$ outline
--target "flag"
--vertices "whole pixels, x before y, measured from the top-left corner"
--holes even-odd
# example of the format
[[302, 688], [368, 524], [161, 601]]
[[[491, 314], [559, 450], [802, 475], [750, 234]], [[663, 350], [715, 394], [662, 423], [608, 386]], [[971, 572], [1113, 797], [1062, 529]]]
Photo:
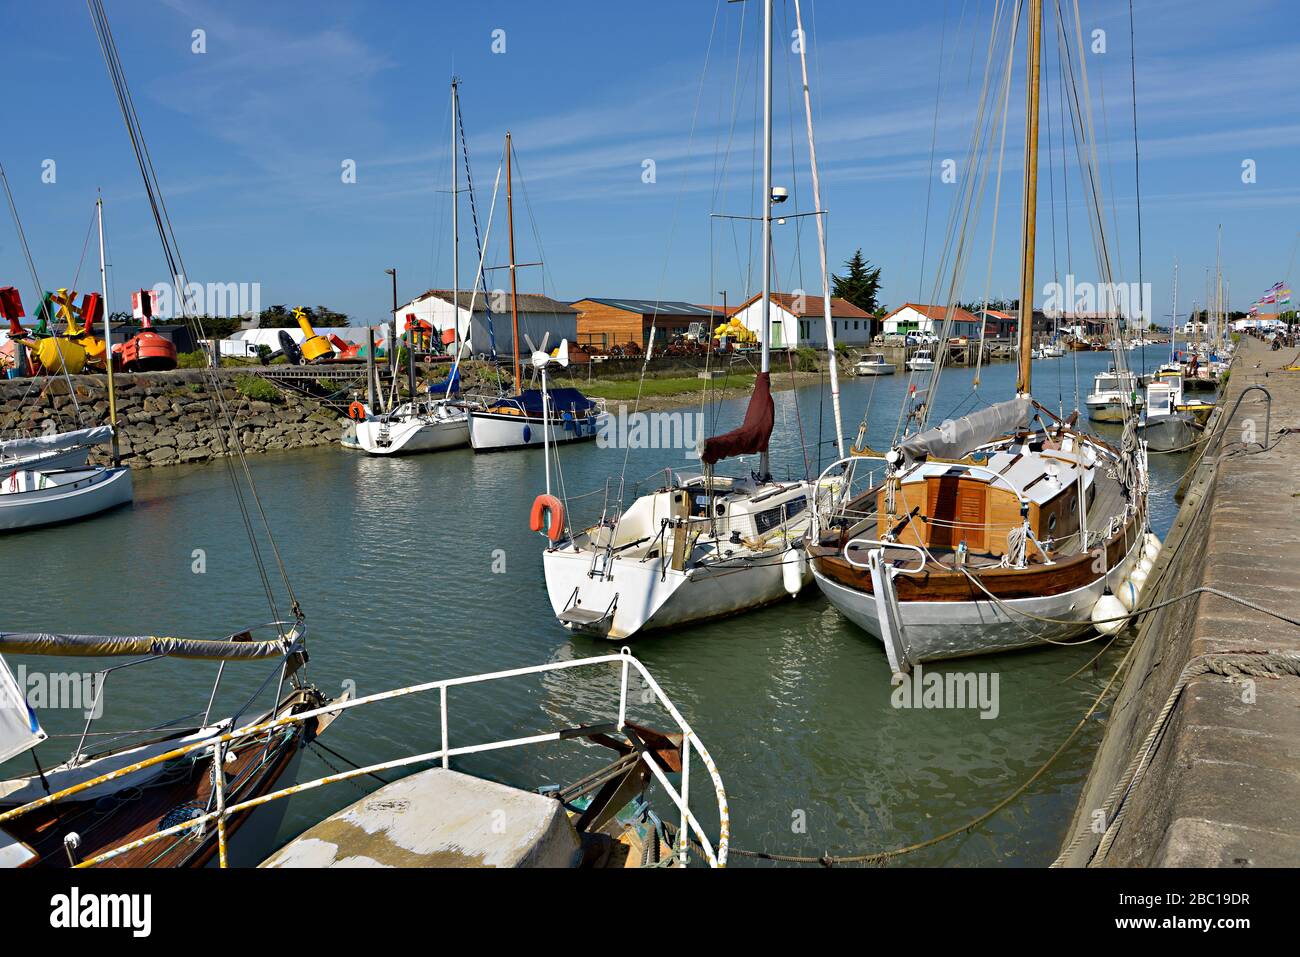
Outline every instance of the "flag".
[[1269, 294], [1261, 298], [1260, 301], [1261, 304], [1271, 304], [1276, 302], [1276, 295], [1273, 293], [1269, 293]]
[[1282, 289], [1285, 284], [1285, 281], [1280, 281], [1271, 286], [1269, 291], [1277, 291]]

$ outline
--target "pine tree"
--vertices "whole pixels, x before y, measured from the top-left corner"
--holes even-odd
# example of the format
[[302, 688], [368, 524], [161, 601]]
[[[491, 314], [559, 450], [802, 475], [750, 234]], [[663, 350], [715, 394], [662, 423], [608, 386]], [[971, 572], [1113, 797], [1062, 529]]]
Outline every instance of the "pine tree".
[[844, 265], [848, 274], [844, 276], [832, 275], [832, 284], [834, 296], [845, 300], [869, 313], [874, 313], [879, 307], [877, 299], [880, 287], [880, 267], [873, 267], [863, 256], [860, 247]]

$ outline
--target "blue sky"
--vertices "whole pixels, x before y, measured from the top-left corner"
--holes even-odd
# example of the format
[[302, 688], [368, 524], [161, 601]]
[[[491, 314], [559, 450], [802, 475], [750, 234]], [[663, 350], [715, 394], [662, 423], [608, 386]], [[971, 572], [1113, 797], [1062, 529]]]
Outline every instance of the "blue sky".
[[[752, 207], [759, 4], [699, 2], [212, 2], [205, 0], [107, 0], [108, 13], [192, 280], [262, 283], [262, 303], [327, 304], [360, 320], [381, 318], [390, 296], [385, 266], [397, 265], [402, 296], [450, 283], [447, 79], [458, 73], [482, 220], [486, 218], [505, 129], [513, 130], [523, 183], [515, 207], [520, 261], [546, 259], [546, 268], [520, 271], [521, 288], [571, 299], [591, 295], [716, 301], [724, 288], [733, 304], [755, 289], [750, 229], [710, 219], [710, 212], [749, 213]], [[1288, 3], [1142, 0], [1136, 17], [1138, 102], [1142, 157], [1144, 279], [1152, 283], [1157, 317], [1167, 314], [1174, 258], [1181, 262], [1180, 313], [1203, 296], [1219, 223], [1233, 306], [1242, 308], [1287, 271], [1300, 229], [1300, 10]], [[928, 298], [958, 187], [940, 181], [940, 162], [955, 157], [961, 175], [984, 64], [992, 3], [979, 0], [888, 2], [804, 0], [823, 192], [835, 265], [859, 248], [882, 268], [885, 304]], [[94, 243], [81, 258], [97, 187], [104, 189], [113, 269], [113, 308], [125, 308], [128, 291], [163, 280], [162, 258], [125, 133], [83, 2], [4, 2], [0, 49], [7, 75], [7, 139], [0, 151], [45, 286], [95, 283]], [[1127, 2], [1079, 0], [1084, 31], [1106, 30], [1106, 53], [1087, 56], [1117, 278], [1137, 280]], [[988, 265], [992, 199], [976, 229], [963, 296], [1016, 294], [1022, 86], [1012, 96], [997, 241]], [[776, 180], [794, 193], [789, 208], [812, 209], [796, 57], [789, 52], [793, 5], [776, 0]], [[818, 289], [814, 226], [806, 219], [777, 228], [778, 287]], [[1072, 171], [1069, 241], [1075, 275], [1095, 279], [1076, 171]], [[18, 284], [31, 312], [30, 284], [7, 212], [0, 233], [0, 284]], [[1052, 211], [1045, 178], [1040, 209], [1039, 279], [1052, 268]], [[1056, 269], [1065, 273], [1065, 211], [1056, 156]], [[474, 258], [466, 205], [462, 213], [462, 286], [470, 282]], [[505, 262], [503, 217], [497, 218], [488, 265]], [[206, 30], [206, 54], [191, 52], [194, 29]], [[340, 181], [346, 159], [357, 162], [357, 183]], [[56, 160], [56, 183], [40, 181], [46, 159]], [[1256, 183], [1241, 182], [1245, 159], [1255, 160]], [[505, 53], [492, 52], [493, 30], [505, 30]], [[643, 183], [644, 160], [654, 160], [655, 183]], [[927, 194], [931, 210], [922, 260]]]

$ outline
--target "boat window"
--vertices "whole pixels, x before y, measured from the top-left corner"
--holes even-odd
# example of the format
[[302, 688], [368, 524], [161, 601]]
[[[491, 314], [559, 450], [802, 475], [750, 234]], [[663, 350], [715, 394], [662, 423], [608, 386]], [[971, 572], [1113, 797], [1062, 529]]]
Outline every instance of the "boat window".
[[757, 532], [761, 535], [778, 526], [783, 522], [800, 514], [807, 509], [807, 496], [798, 496], [782, 504], [755, 514], [755, 523]]

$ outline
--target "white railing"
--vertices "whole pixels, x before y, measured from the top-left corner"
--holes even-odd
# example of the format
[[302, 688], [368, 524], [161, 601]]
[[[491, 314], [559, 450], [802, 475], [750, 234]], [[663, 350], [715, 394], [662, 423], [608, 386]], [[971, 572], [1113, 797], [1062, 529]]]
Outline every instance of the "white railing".
[[[692, 729], [641, 662], [624, 647], [619, 653], [423, 683], [349, 700], [340, 700], [318, 708], [251, 725], [188, 745], [94, 778], [0, 814], [0, 824], [96, 786], [197, 751], [212, 751], [215, 770], [215, 810], [101, 853], [74, 865], [80, 868], [94, 866], [152, 842], [216, 821], [220, 867], [226, 867], [226, 830], [228, 818], [266, 804], [330, 784], [380, 772], [437, 760], [447, 768], [451, 757], [573, 738], [572, 728], [500, 741], [454, 747], [450, 746], [447, 689], [515, 677], [613, 663], [621, 665], [616, 731], [625, 729], [629, 674], [634, 668], [666, 712], [674, 719], [682, 735], [680, 790], [674, 787], [649, 751], [640, 755], [679, 812], [676, 852], [680, 863], [687, 864], [692, 834], [710, 867], [725, 867], [729, 843], [729, 812], [725, 791], [715, 763]], [[225, 804], [223, 758], [229, 744], [279, 728], [374, 703], [437, 690], [440, 697], [441, 745], [437, 750], [332, 774], [230, 805]], [[713, 785], [720, 815], [716, 849], [689, 806], [691, 751], [696, 752]]]

